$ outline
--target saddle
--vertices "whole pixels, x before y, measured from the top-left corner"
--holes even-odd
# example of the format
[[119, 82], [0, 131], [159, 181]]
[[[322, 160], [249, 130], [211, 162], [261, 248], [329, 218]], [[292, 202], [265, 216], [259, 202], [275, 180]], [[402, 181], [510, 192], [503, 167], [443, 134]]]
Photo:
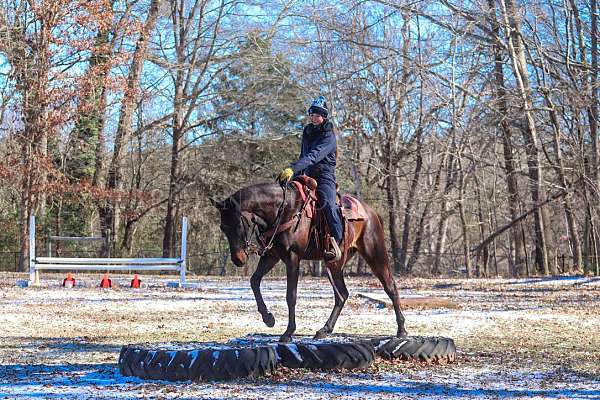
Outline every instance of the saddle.
[[[306, 202], [307, 198], [311, 198], [305, 208], [305, 214], [308, 218], [312, 218], [315, 214], [317, 198], [316, 190], [318, 185], [315, 179], [305, 175], [300, 175], [295, 178], [291, 182], [296, 188], [300, 194], [303, 202]], [[359, 220], [365, 220], [367, 217], [367, 213], [362, 204], [359, 200], [347, 194], [340, 196], [338, 187], [338, 195], [337, 197], [338, 205], [341, 209], [343, 219], [348, 221]]]
[[[311, 226], [311, 235], [317, 247], [324, 251], [329, 250], [330, 244], [329, 238], [330, 231], [324, 214], [317, 209], [317, 183], [315, 179], [305, 175], [300, 175], [290, 182], [297, 188], [303, 203], [303, 214], [308, 218], [312, 219]], [[347, 258], [349, 249], [353, 246], [354, 239], [353, 231], [350, 231], [348, 221], [366, 220], [368, 216], [366, 210], [359, 200], [349, 195], [344, 195], [340, 196], [338, 187], [337, 203], [340, 208], [342, 216], [343, 231], [342, 254], [342, 266]]]

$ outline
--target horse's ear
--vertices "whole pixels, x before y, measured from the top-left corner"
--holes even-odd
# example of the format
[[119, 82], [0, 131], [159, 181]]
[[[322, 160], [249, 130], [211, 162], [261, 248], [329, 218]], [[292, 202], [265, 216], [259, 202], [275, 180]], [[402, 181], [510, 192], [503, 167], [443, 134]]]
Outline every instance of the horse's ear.
[[223, 202], [217, 200], [211, 197], [209, 197], [209, 199], [210, 203], [220, 211], [221, 210], [225, 207], [224, 206]]

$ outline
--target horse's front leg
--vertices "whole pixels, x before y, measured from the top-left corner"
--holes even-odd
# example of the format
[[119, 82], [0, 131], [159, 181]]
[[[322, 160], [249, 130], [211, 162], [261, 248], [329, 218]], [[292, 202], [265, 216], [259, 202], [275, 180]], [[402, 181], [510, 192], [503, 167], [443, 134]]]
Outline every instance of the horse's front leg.
[[256, 270], [251, 277], [250, 281], [252, 290], [254, 294], [258, 309], [258, 311], [261, 315], [264, 323], [269, 327], [273, 327], [275, 323], [275, 319], [272, 313], [269, 312], [267, 307], [264, 302], [260, 289], [260, 285], [263, 277], [274, 267], [279, 260], [279, 258], [269, 253], [267, 253], [261, 257]]
[[286, 298], [288, 309], [288, 325], [286, 330], [280, 338], [280, 342], [291, 342], [292, 336], [296, 329], [295, 314], [295, 309], [297, 298], [297, 289], [299, 274], [299, 258], [296, 254], [291, 252], [285, 261], [287, 274], [287, 289]]

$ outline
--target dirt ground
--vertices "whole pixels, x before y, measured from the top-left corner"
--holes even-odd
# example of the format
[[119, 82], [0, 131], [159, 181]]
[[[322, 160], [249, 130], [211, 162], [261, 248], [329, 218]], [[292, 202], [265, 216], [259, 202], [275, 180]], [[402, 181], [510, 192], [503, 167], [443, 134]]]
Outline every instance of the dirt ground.
[[[195, 277], [191, 288], [180, 289], [167, 286], [165, 278], [141, 277], [149, 287], [132, 290], [125, 285], [130, 277], [112, 277], [123, 284], [122, 288], [98, 289], [99, 276], [76, 276], [84, 286], [67, 289], [60, 287], [62, 275], [44, 274], [41, 288], [21, 287], [16, 283], [26, 275], [3, 273], [0, 278], [0, 399], [27, 398], [45, 399], [228, 398], [250, 399], [407, 398], [567, 398], [600, 399], [600, 279], [583, 277], [515, 280], [397, 280], [403, 296], [432, 296], [436, 301], [406, 301], [405, 314], [409, 334], [453, 337], [458, 350], [457, 363], [443, 365], [427, 365], [411, 362], [377, 360], [370, 368], [358, 371], [318, 372], [284, 369], [269, 377], [220, 383], [174, 383], [121, 377], [116, 364], [120, 348], [123, 344], [222, 341], [254, 333], [281, 334], [286, 328], [285, 281], [266, 279], [263, 283], [264, 298], [277, 320], [274, 328], [268, 328], [261, 323], [248, 280], [240, 278]], [[376, 280], [367, 278], [347, 278], [351, 295], [336, 327], [336, 333], [390, 335], [397, 330], [392, 310], [357, 294], [362, 293], [377, 295], [384, 292]], [[325, 323], [333, 304], [332, 290], [326, 279], [301, 278], [297, 308], [298, 334], [313, 334]]]

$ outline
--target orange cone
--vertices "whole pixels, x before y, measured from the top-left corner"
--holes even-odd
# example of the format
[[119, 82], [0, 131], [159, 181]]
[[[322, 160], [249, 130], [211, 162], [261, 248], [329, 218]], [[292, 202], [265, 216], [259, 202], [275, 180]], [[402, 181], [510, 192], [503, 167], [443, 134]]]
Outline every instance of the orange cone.
[[66, 278], [63, 281], [62, 286], [64, 287], [71, 288], [75, 286], [76, 282], [73, 276], [72, 277], [72, 273], [68, 273]]
[[141, 281], [139, 280], [138, 275], [139, 274], [134, 274], [134, 278], [132, 279], [130, 287], [133, 288], [140, 288]]
[[100, 286], [102, 288], [111, 288], [112, 286], [112, 282], [110, 278], [108, 278], [108, 274], [106, 273], [105, 273], [101, 281]]

